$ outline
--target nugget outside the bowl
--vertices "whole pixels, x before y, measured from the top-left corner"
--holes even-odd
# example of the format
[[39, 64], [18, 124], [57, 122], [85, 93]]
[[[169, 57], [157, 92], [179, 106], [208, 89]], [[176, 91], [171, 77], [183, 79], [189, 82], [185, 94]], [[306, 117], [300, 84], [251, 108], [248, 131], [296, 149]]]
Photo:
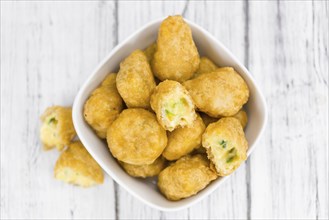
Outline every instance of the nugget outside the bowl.
[[152, 68], [154, 73], [156, 77], [163, 81], [163, 80], [167, 79], [174, 80], [179, 82], [183, 82], [187, 80], [193, 76], [194, 72], [198, 69], [200, 61], [198, 51], [194, 43], [191, 30], [188, 24], [184, 20], [181, 16], [177, 15], [178, 16], [170, 16], [164, 20], [161, 24], [158, 34], [157, 43], [157, 48], [152, 61]]
[[161, 192], [170, 200], [178, 200], [189, 197], [196, 194], [203, 189], [213, 180], [217, 178], [216, 173], [209, 168], [210, 164], [208, 159], [203, 155], [195, 155], [193, 156], [187, 155], [178, 160], [174, 163], [160, 172], [158, 179], [158, 186]]
[[167, 161], [161, 156], [155, 160], [152, 164], [144, 165], [134, 165], [122, 162], [120, 162], [121, 165], [126, 172], [131, 176], [135, 177], [139, 177], [143, 178], [156, 176], [166, 167]]
[[207, 127], [205, 132], [202, 138], [202, 145], [207, 149], [207, 153], [208, 157], [212, 162], [214, 164], [217, 171], [218, 175], [222, 176], [226, 176], [230, 174], [238, 168], [241, 164], [241, 163], [247, 159], [247, 155], [248, 143], [245, 136], [241, 123], [236, 118], [230, 117], [225, 118], [221, 118], [218, 122], [212, 123]]
[[72, 184], [78, 185], [84, 187], [89, 187], [94, 185], [103, 183], [104, 179], [104, 175], [102, 169], [97, 163], [91, 156], [79, 140], [70, 144], [68, 148], [63, 152], [61, 154], [55, 165], [54, 174], [56, 179]]
[[189, 154], [191, 152], [196, 148], [201, 146], [202, 136], [202, 135], [205, 130], [205, 126], [200, 116], [198, 114], [197, 117], [191, 125], [182, 128], [178, 128], [168, 134], [168, 143], [163, 153], [161, 154], [168, 160], [176, 160], [180, 158], [185, 155]]
[[155, 114], [140, 108], [130, 109], [123, 110], [119, 116], [112, 124], [108, 130], [107, 137], [108, 146], [113, 156], [123, 162], [135, 165], [139, 165], [152, 164], [162, 153], [167, 144], [167, 140], [166, 131], [161, 127], [156, 118]]
[[193, 77], [194, 78], [204, 73], [207, 73], [215, 71], [218, 67], [217, 65], [212, 62], [209, 58], [205, 57], [201, 57], [200, 59], [200, 63], [199, 67], [195, 73]]
[[72, 109], [69, 107], [55, 106], [51, 106], [53, 107], [48, 107], [45, 111], [41, 116], [42, 125], [40, 131], [40, 138], [45, 150], [51, 149], [55, 147], [59, 150], [61, 150], [70, 143], [71, 140], [76, 136], [76, 132], [73, 125], [72, 118]]
[[150, 97], [156, 85], [150, 66], [146, 56], [143, 51], [139, 50], [134, 50], [120, 65], [120, 69], [116, 78], [117, 88], [121, 96], [126, 104], [129, 108], [146, 108], [146, 109], [150, 107]]
[[222, 116], [231, 116], [237, 113], [241, 108], [248, 100], [249, 96], [249, 90], [247, 85], [243, 79], [233, 68], [229, 67], [225, 67], [223, 68], [219, 68], [212, 72], [203, 74], [198, 77], [188, 81], [184, 82], [183, 84], [188, 91], [194, 102], [197, 108], [201, 111], [213, 117], [218, 118]]
[[104, 139], [106, 138], [107, 130], [112, 122], [118, 117], [123, 108], [123, 101], [118, 92], [116, 86], [116, 78], [117, 74], [111, 73], [105, 79], [102, 83], [100, 87], [96, 88], [92, 93], [88, 100], [86, 102], [84, 106], [84, 117], [87, 122], [93, 129], [100, 138]]
[[167, 80], [160, 83], [156, 88], [153, 93], [151, 97], [151, 108], [155, 111], [157, 118], [159, 122], [165, 130], [172, 131], [178, 127], [184, 127], [192, 124], [196, 117], [197, 116], [195, 111], [193, 102], [186, 89], [178, 82], [170, 80]]

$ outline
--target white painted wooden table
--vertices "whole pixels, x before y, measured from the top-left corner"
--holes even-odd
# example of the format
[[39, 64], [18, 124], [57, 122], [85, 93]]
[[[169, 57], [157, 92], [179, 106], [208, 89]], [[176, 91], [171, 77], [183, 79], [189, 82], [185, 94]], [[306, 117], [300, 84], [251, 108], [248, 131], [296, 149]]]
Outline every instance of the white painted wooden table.
[[[84, 218], [155, 219], [206, 219], [285, 218], [323, 219], [328, 218], [328, 50], [329, 4], [325, 1], [294, 2], [290, 1], [210, 2], [117, 2], [112, 1], [88, 2], [32, 1], [19, 2], [1, 1], [1, 219], [33, 218], [66, 218], [79, 219]], [[39, 116], [46, 107], [54, 104], [71, 105], [80, 86], [100, 61], [118, 44], [140, 27], [153, 19], [179, 13], [204, 27], [226, 45], [250, 70], [265, 94], [270, 112], [267, 129], [256, 150], [246, 163], [225, 183], [206, 199], [186, 210], [170, 213], [161, 212], [148, 207], [130, 195], [107, 176], [104, 185], [89, 189], [83, 189], [62, 183], [53, 179], [53, 168], [58, 155], [57, 151], [43, 152], [38, 138]]]

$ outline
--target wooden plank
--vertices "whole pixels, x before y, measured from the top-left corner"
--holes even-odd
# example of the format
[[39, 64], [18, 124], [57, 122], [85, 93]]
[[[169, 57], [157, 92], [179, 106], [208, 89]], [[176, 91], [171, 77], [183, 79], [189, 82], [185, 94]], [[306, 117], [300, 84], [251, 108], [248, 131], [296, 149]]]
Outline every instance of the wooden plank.
[[42, 152], [38, 136], [39, 124], [39, 116], [44, 109], [52, 104], [71, 105], [80, 86], [102, 58], [114, 45], [111, 38], [114, 27], [112, 16], [114, 8], [112, 2], [96, 3], [54, 2], [1, 2], [2, 9], [1, 14], [1, 63], [1, 131], [2, 135], [1, 144], [1, 218], [12, 218], [110, 218], [114, 218], [113, 181], [107, 177], [104, 186], [87, 189], [80, 188], [61, 183], [53, 178], [53, 167], [59, 154], [55, 151], [49, 152]]
[[[185, 16], [207, 30], [226, 46], [237, 58], [243, 62], [245, 53], [244, 40], [244, 3], [242, 2], [190, 2], [189, 6], [186, 11]], [[242, 219], [246, 218], [247, 208], [247, 200], [246, 167], [245, 164], [236, 172], [211, 195], [205, 200], [189, 209], [190, 217], [196, 219], [203, 219], [208, 218], [213, 219], [217, 219], [221, 218], [226, 219]]]
[[328, 48], [328, 5], [324, 2], [274, 2], [250, 2], [249, 47], [249, 67], [265, 93], [269, 111], [269, 121], [265, 135], [260, 143], [261, 147], [251, 156], [250, 180], [251, 194], [251, 207], [250, 214], [252, 218], [328, 218], [328, 135]]

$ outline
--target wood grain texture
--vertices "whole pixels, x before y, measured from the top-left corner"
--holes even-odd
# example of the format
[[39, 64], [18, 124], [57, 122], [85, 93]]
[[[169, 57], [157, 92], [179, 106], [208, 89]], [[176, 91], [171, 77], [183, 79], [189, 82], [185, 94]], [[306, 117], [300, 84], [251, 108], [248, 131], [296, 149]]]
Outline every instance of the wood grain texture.
[[[1, 186], [1, 219], [27, 218], [106, 219], [236, 219], [281, 218], [328, 219], [328, 66], [329, 54], [328, 47], [329, 5], [327, 1], [300, 2], [288, 1], [236, 1], [232, 2], [170, 1], [141, 1], [57, 2], [45, 1], [21, 2], [1, 1]], [[144, 205], [119, 186], [108, 175], [103, 186], [87, 189], [82, 189], [56, 181], [53, 177], [53, 168], [58, 155], [57, 151], [43, 152], [38, 138], [39, 116], [46, 107], [54, 104], [71, 105], [79, 88], [91, 72], [111, 49], [149, 21], [172, 14], [182, 14], [188, 19], [202, 26], [228, 47], [237, 58], [245, 63], [265, 94], [269, 111], [269, 119], [267, 129], [257, 148], [248, 161], [212, 194], [204, 200], [188, 209], [171, 213], [161, 212]]]

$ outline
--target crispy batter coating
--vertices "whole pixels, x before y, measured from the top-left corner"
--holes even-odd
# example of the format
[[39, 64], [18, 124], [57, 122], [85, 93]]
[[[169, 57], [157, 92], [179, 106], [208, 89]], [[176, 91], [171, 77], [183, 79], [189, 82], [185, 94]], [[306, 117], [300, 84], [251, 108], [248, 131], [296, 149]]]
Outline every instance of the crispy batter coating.
[[245, 128], [248, 122], [248, 117], [246, 112], [242, 109], [238, 112], [238, 113], [233, 116], [231, 116], [239, 120], [243, 128]]
[[170, 16], [164, 20], [161, 24], [158, 34], [157, 43], [157, 48], [152, 61], [152, 68], [155, 75], [157, 77], [162, 81], [166, 79], [174, 80], [179, 82], [183, 82], [193, 76], [194, 72], [198, 69], [200, 61], [198, 51], [194, 43], [191, 30], [188, 24], [184, 21], [182, 17], [178, 15], [174, 16]]
[[161, 192], [170, 200], [178, 200], [189, 197], [196, 194], [201, 190], [205, 188], [211, 181], [217, 178], [216, 174], [209, 166], [209, 162], [205, 156], [201, 155], [196, 155], [192, 156], [188, 155], [183, 157], [165, 169], [159, 174], [158, 181], [158, 186]]
[[108, 74], [106, 78], [102, 81], [101, 86], [108, 86], [112, 88], [116, 87], [116, 80], [117, 74], [115, 73], [111, 73], [109, 74]]
[[87, 122], [93, 129], [100, 138], [104, 139], [106, 138], [107, 130], [112, 122], [118, 117], [123, 108], [123, 101], [118, 92], [116, 86], [116, 76], [118, 75], [113, 73], [108, 75], [102, 83], [101, 86], [94, 90], [90, 97], [86, 102], [84, 108], [84, 117]]
[[216, 122], [220, 119], [218, 118], [214, 118], [206, 114], [207, 113], [200, 112], [200, 115], [206, 127], [211, 123]]
[[183, 84], [189, 92], [195, 104], [200, 111], [204, 112], [213, 117], [218, 118], [221, 116], [231, 116], [237, 113], [241, 108], [248, 100], [249, 96], [249, 90], [247, 85], [243, 79], [233, 68], [229, 67], [216, 69], [214, 72], [209, 73], [205, 73], [194, 79], [187, 81]]
[[157, 46], [155, 42], [153, 43], [147, 47], [144, 51], [145, 54], [149, 63], [151, 63], [152, 60], [154, 56], [155, 50], [156, 52], [156, 48]]
[[157, 122], [155, 114], [143, 109], [139, 109], [125, 109], [113, 123], [108, 130], [107, 137], [108, 146], [113, 156], [119, 160], [129, 164], [138, 165], [152, 164], [162, 153], [167, 143], [166, 131]]
[[120, 69], [116, 79], [117, 88], [121, 96], [129, 108], [146, 108], [146, 109], [150, 107], [150, 97], [156, 85], [150, 66], [146, 56], [142, 50], [136, 50], [128, 56], [120, 65]]
[[160, 83], [156, 88], [153, 93], [151, 97], [151, 108], [155, 111], [158, 120], [164, 129], [171, 131], [178, 127], [184, 127], [192, 124], [196, 117], [196, 115], [193, 102], [186, 89], [178, 82], [170, 80], [167, 80]]
[[144, 178], [148, 177], [157, 176], [166, 166], [166, 160], [161, 156], [155, 160], [152, 164], [146, 165], [134, 165], [122, 162], [120, 162], [121, 165], [128, 174], [135, 177], [139, 177]]
[[163, 153], [161, 154], [168, 160], [176, 160], [180, 158], [185, 155], [189, 154], [191, 152], [196, 148], [198, 148], [201, 144], [202, 139], [202, 135], [205, 130], [205, 126], [200, 116], [198, 114], [197, 117], [191, 125], [183, 128], [178, 128], [174, 130], [175, 131], [169, 133], [168, 138], [168, 143]]
[[207, 149], [207, 153], [208, 157], [212, 162], [214, 164], [217, 171], [218, 175], [223, 176], [229, 175], [239, 167], [243, 161], [247, 160], [247, 154], [248, 144], [240, 122], [236, 118], [230, 117], [225, 118], [221, 118], [218, 122], [210, 124], [203, 135], [202, 140], [202, 145]]
[[70, 143], [69, 148], [62, 152], [59, 158], [56, 163], [54, 171], [55, 178], [62, 181], [84, 187], [89, 187], [98, 184], [102, 184], [104, 180], [103, 172], [101, 168], [84, 147], [80, 141]]
[[218, 67], [217, 65], [212, 62], [209, 58], [205, 57], [201, 57], [200, 59], [200, 63], [199, 67], [195, 73], [193, 77], [195, 78], [200, 75], [204, 73], [207, 73], [215, 71]]
[[51, 149], [55, 147], [59, 150], [61, 150], [70, 143], [70, 142], [76, 135], [72, 120], [72, 109], [69, 107], [53, 106], [47, 108], [40, 118], [42, 122], [42, 125], [40, 131], [40, 138], [45, 150]]

